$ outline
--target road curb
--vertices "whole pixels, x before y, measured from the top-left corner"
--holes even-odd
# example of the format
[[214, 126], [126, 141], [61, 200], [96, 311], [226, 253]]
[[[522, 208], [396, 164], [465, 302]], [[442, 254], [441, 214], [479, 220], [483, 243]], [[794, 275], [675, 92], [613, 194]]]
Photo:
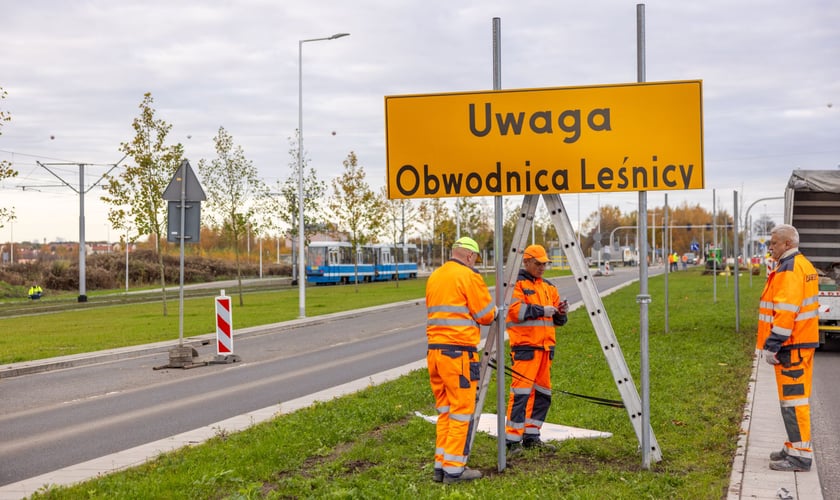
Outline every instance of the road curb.
[[[0, 379], [8, 378], [113, 361], [167, 352], [174, 347], [179, 346], [180, 341], [174, 340], [106, 350], [8, 364], [0, 366]], [[326, 323], [336, 320], [361, 316], [373, 310], [396, 308], [424, 303], [424, 297], [395, 303], [293, 320], [282, 322], [239, 329], [234, 329], [234, 336], [239, 339], [254, 336], [280, 333], [302, 327]], [[196, 348], [214, 341], [216, 333], [210, 333], [184, 338], [183, 345]]]
[[732, 500], [740, 499], [741, 495], [745, 470], [747, 450], [751, 420], [755, 397], [755, 393], [757, 377], [757, 370], [759, 358], [754, 356], [747, 394], [747, 400], [744, 405], [744, 410], [735, 452], [732, 463], [727, 499]]

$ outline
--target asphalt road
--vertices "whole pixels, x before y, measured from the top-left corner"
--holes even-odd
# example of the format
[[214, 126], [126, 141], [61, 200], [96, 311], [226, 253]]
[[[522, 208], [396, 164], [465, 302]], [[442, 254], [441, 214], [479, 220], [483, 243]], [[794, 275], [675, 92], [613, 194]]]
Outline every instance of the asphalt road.
[[[425, 310], [422, 300], [360, 313], [325, 319], [316, 319], [292, 328], [287, 324], [270, 325], [235, 340], [235, 351], [242, 359], [240, 363], [207, 366], [190, 369], [152, 369], [168, 363], [168, 352], [160, 352], [120, 360], [3, 379], [0, 389], [3, 403], [0, 412], [0, 486], [217, 422], [240, 414], [270, 406], [421, 359], [425, 356]], [[604, 291], [639, 276], [636, 269], [618, 269], [613, 276], [594, 277], [599, 290]], [[554, 279], [562, 295], [573, 304], [581, 299], [573, 277]], [[196, 346], [202, 360], [215, 355], [215, 345]]]
[[[235, 340], [235, 351], [244, 361], [227, 365], [212, 365], [186, 370], [152, 368], [169, 363], [167, 352], [118, 361], [4, 379], [2, 386], [3, 409], [0, 420], [0, 484], [6, 484], [217, 422], [233, 416], [273, 405], [420, 359], [425, 355], [424, 306], [419, 303], [378, 311], [374, 313], [271, 333]], [[201, 359], [215, 355], [214, 344], [198, 348]]]

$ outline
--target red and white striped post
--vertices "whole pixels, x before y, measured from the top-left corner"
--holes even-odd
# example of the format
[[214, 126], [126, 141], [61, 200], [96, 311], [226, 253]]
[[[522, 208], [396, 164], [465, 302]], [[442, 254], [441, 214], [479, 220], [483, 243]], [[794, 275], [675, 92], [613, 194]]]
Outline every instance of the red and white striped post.
[[233, 354], [233, 335], [232, 320], [231, 297], [225, 295], [225, 291], [221, 289], [221, 295], [215, 298], [216, 325], [217, 345], [217, 356]]

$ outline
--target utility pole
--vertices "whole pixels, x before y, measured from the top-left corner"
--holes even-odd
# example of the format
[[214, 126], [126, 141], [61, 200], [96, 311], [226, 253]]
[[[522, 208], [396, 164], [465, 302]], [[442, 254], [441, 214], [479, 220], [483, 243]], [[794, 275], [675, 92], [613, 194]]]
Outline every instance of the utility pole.
[[[91, 164], [77, 163], [42, 163], [36, 160], [36, 163], [58, 179], [64, 184], [79, 195], [79, 288], [78, 303], [87, 302], [86, 287], [86, 271], [85, 267], [86, 261], [85, 220], [85, 206], [84, 202], [85, 194], [96, 186], [128, 156], [126, 155], [116, 163], [110, 166], [112, 167], [89, 187], [85, 189], [84, 184], [85, 166]], [[71, 165], [79, 167], [79, 184], [78, 189], [66, 181], [50, 169], [47, 165], [52, 166]]]

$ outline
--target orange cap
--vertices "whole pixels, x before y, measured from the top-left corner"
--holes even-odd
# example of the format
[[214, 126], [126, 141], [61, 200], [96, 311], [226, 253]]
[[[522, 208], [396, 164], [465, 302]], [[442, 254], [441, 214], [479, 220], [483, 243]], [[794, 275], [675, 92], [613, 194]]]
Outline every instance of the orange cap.
[[550, 261], [545, 250], [543, 246], [539, 245], [529, 245], [524, 251], [524, 258], [532, 258], [536, 260], [541, 263], [545, 263]]

